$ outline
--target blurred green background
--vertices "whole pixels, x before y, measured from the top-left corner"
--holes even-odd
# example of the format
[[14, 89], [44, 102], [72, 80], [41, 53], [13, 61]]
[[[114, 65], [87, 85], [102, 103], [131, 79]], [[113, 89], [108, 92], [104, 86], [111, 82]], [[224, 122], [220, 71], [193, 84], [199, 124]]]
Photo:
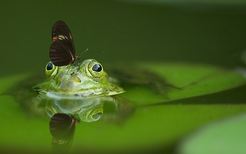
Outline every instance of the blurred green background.
[[229, 66], [236, 66], [241, 64], [241, 53], [245, 50], [246, 34], [246, 3], [243, 1], [198, 1], [193, 0], [183, 1], [175, 0], [177, 1], [159, 0], [151, 1], [145, 0], [125, 1], [93, 0], [83, 1], [23, 1], [9, 1], [1, 2], [0, 9], [1, 25], [0, 23], [1, 35], [1, 49], [0, 63], [1, 75], [26, 71], [38, 71], [43, 68], [48, 60], [48, 50], [51, 43], [51, 27], [54, 22], [59, 19], [66, 21], [70, 27], [74, 36], [75, 46], [78, 53], [89, 50], [81, 56], [85, 57], [95, 58], [102, 62], [125, 61], [188, 61]]
[[[242, 57], [246, 50], [246, 1], [240, 0], [200, 0], [173, 0], [112, 0], [40, 1], [9, 1], [1, 2], [0, 9], [1, 28], [0, 47], [1, 54], [0, 59], [0, 90], [1, 94], [8, 88], [18, 83], [23, 78], [19, 74], [24, 72], [37, 72], [42, 73], [44, 67], [49, 60], [48, 53], [51, 42], [51, 27], [56, 20], [64, 20], [69, 26], [72, 32], [77, 53], [83, 58], [94, 58], [103, 63], [121, 62], [126, 64], [140, 61], [144, 63], [153, 62], [171, 62], [163, 66], [153, 65], [150, 69], [176, 85], [187, 85], [196, 81], [201, 81], [200, 83], [184, 90], [171, 92], [170, 99], [163, 96], [158, 96], [144, 89], [130, 89], [126, 97], [135, 99], [139, 106], [134, 114], [122, 127], [112, 124], [98, 123], [78, 125], [74, 145], [78, 149], [100, 150], [104, 148], [126, 148], [149, 148], [153, 150], [170, 152], [185, 135], [209, 122], [240, 113], [245, 113], [246, 108], [245, 103], [245, 79], [232, 71], [227, 71], [216, 68], [219, 66], [229, 68], [245, 67]], [[0, 98], [1, 102], [0, 113], [0, 120], [3, 124], [0, 130], [0, 146], [10, 150], [13, 144], [17, 147], [37, 150], [50, 148], [51, 138], [48, 128], [48, 119], [42, 119], [30, 117], [23, 110], [13, 97], [3, 93]], [[193, 144], [198, 147], [203, 147], [203, 143], [211, 143], [214, 134], [205, 135], [206, 140], [200, 135], [197, 144], [191, 141], [183, 151], [196, 150], [192, 148]], [[164, 99], [169, 100], [164, 104], [147, 104], [148, 100], [159, 101]], [[205, 80], [201, 80], [205, 76], [211, 73], [212, 77]], [[175, 100], [194, 97], [187, 100], [174, 102]], [[236, 135], [242, 137], [242, 130]], [[189, 63], [192, 65], [183, 65], [182, 62]], [[226, 141], [232, 141], [233, 135]], [[244, 144], [246, 138], [241, 138]], [[208, 66], [197, 64], [211, 64]], [[149, 129], [142, 129], [147, 125]], [[221, 93], [206, 96], [217, 92]], [[15, 122], [9, 125], [10, 120]], [[229, 143], [222, 146], [228, 147]], [[145, 97], [137, 97], [145, 94]], [[12, 131], [19, 127], [18, 131]], [[234, 128], [230, 125], [225, 127]], [[229, 134], [234, 134], [234, 130]], [[194, 96], [206, 95], [199, 97]]]

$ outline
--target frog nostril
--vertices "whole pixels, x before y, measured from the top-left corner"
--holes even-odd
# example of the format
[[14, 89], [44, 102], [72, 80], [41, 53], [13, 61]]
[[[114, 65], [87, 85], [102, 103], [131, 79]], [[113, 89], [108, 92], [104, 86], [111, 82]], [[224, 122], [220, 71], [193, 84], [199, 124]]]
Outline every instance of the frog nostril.
[[81, 81], [79, 77], [75, 75], [73, 75], [72, 78], [74, 82], [82, 83], [81, 82]]

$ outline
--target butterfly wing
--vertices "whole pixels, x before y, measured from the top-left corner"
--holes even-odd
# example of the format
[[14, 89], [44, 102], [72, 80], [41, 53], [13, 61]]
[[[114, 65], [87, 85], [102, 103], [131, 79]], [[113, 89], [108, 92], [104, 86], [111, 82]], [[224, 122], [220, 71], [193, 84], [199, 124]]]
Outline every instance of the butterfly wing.
[[69, 27], [67, 26], [65, 22], [62, 21], [58, 21], [53, 25], [52, 30], [52, 44], [51, 44], [49, 53], [50, 59], [54, 65], [59, 66], [64, 66], [73, 63], [75, 60], [75, 52], [72, 37]]
[[52, 29], [52, 41], [56, 41], [57, 39], [61, 40], [65, 39], [70, 40], [72, 40], [72, 35], [70, 30], [66, 23], [64, 21], [58, 20], [60, 21], [56, 21], [53, 26]]
[[54, 65], [59, 66], [65, 66], [70, 64], [74, 62], [75, 61], [75, 57], [73, 53], [73, 48], [71, 42], [67, 40], [58, 40], [54, 42], [53, 42], [50, 47], [50, 51], [49, 53], [50, 59]]

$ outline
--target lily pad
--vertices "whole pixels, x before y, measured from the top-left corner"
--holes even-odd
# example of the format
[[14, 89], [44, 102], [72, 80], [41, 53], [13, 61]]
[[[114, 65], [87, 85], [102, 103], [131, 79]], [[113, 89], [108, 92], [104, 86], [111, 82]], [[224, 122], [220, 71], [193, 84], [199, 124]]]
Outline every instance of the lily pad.
[[161, 95], [147, 87], [134, 87], [131, 89], [127, 89], [127, 93], [123, 94], [127, 98], [138, 105], [146, 105], [158, 103], [165, 103], [176, 100], [198, 96], [215, 93], [237, 87], [245, 84], [246, 82], [245, 78], [240, 74], [236, 72], [208, 65], [196, 65], [180, 63], [159, 63], [155, 64], [143, 64], [139, 65], [140, 68], [149, 70], [158, 75], [162, 78], [168, 83], [178, 88], [171, 88], [167, 89], [165, 93]]
[[245, 154], [246, 152], [245, 146], [246, 144], [246, 132], [245, 134], [246, 126], [246, 114], [242, 115], [225, 120], [210, 124], [205, 127], [199, 131], [198, 131], [185, 140], [185, 142], [181, 145], [180, 152], [182, 154], [219, 154], [217, 153], [230, 154], [234, 153], [241, 154]]

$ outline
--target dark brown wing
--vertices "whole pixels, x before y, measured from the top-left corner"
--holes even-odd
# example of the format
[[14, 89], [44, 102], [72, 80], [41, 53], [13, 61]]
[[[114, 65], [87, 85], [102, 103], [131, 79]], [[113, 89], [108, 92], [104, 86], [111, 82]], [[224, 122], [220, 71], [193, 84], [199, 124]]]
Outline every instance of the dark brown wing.
[[53, 42], [59, 39], [59, 40], [63, 40], [65, 39], [73, 41], [72, 40], [72, 35], [70, 30], [66, 23], [60, 20], [58, 21], [56, 21], [53, 26], [52, 29], [52, 40]]
[[60, 20], [56, 22], [55, 22], [52, 28], [52, 39], [53, 43], [51, 45], [49, 54], [50, 58], [50, 59], [54, 65], [59, 66], [64, 66], [73, 63], [75, 60], [75, 51], [73, 43], [72, 35], [69, 28], [66, 24], [66, 23]]
[[70, 64], [74, 62], [75, 60], [75, 56], [73, 50], [74, 52], [73, 46], [71, 42], [72, 41], [64, 40], [57, 40], [52, 43], [50, 47], [50, 51], [49, 53], [50, 59], [54, 65], [59, 66], [65, 66]]

